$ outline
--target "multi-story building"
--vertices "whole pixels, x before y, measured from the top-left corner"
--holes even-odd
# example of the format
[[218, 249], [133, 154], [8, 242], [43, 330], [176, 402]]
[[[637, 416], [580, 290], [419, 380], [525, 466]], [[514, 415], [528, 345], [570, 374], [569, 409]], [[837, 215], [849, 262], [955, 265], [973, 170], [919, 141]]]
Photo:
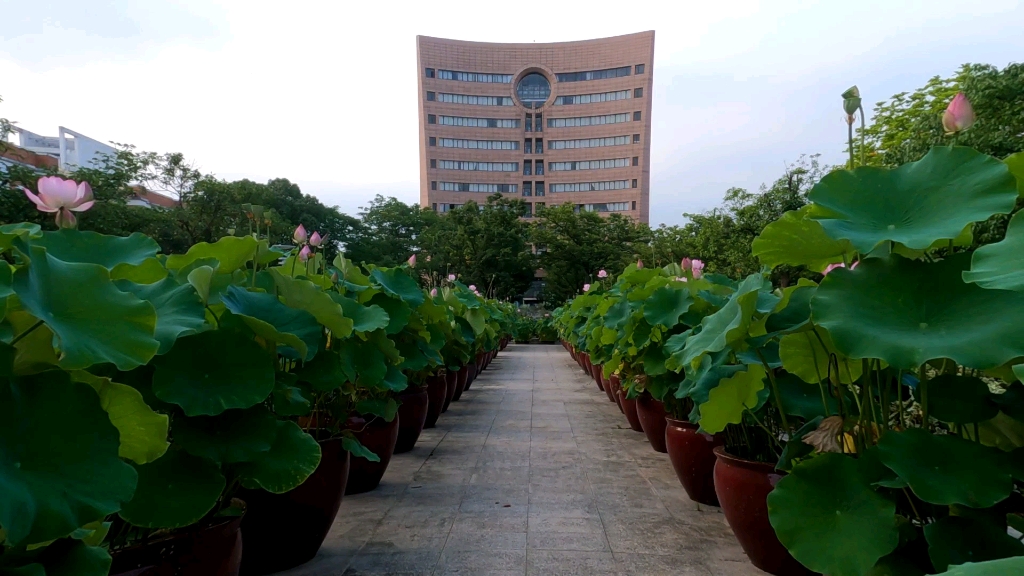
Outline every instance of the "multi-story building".
[[461, 41], [421, 36], [417, 37], [419, 92], [421, 205], [443, 213], [470, 200], [481, 202], [492, 193], [520, 197], [529, 204], [528, 217], [541, 207], [571, 203], [579, 210], [624, 214], [642, 222], [649, 223], [651, 100], [653, 73], [654, 31], [575, 42], [505, 44]]

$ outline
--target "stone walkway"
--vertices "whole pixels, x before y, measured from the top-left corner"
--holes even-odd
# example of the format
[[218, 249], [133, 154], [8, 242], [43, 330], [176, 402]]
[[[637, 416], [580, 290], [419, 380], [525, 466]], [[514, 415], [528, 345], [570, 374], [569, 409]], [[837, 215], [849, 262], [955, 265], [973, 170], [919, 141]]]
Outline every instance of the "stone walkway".
[[425, 430], [413, 452], [395, 456], [378, 490], [345, 498], [333, 528], [315, 560], [283, 574], [294, 576], [427, 575], [587, 575], [750, 576], [764, 574], [749, 563], [717, 508], [696, 505], [685, 496], [666, 455], [653, 452], [643, 434], [631, 430], [619, 411], [558, 345], [510, 345], [440, 419], [436, 428]]

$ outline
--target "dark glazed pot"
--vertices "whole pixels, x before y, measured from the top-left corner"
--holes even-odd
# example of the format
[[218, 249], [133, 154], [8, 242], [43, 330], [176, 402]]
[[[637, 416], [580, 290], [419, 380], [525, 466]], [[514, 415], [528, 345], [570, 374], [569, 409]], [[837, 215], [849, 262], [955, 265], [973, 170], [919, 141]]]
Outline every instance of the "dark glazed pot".
[[400, 423], [398, 415], [390, 422], [385, 422], [382, 418], [370, 416], [371, 420], [367, 421], [363, 416], [353, 415], [348, 418], [345, 423], [345, 428], [353, 430], [357, 439], [368, 449], [373, 452], [380, 458], [380, 462], [372, 462], [360, 457], [351, 457], [349, 477], [345, 493], [347, 495], [362, 493], [375, 489], [379, 484], [386, 470], [394, 451]]
[[206, 528], [177, 533], [145, 543], [111, 552], [112, 564], [109, 573], [113, 576], [238, 576], [243, 550], [241, 530], [242, 516], [225, 519]]
[[621, 388], [619, 384], [619, 380], [614, 375], [610, 378], [604, 379], [605, 390], [610, 392], [613, 400], [621, 413], [625, 413], [619, 398], [618, 392]]
[[398, 436], [393, 453], [404, 453], [412, 450], [424, 427], [427, 416], [429, 400], [428, 391], [424, 388], [413, 388], [402, 392], [398, 397], [400, 404], [398, 412], [399, 425]]
[[446, 376], [443, 374], [436, 374], [427, 378], [428, 407], [424, 425], [424, 428], [433, 428], [446, 405], [447, 389]]
[[467, 364], [458, 371], [455, 391], [453, 397], [453, 401], [458, 401], [461, 397], [462, 393], [467, 389], [469, 380], [471, 365]]
[[240, 490], [240, 496], [247, 502], [247, 511], [242, 523], [242, 535], [246, 545], [240, 572], [243, 576], [268, 574], [288, 569], [309, 561], [316, 555], [332, 525], [340, 507], [348, 478], [350, 455], [343, 449], [341, 437], [319, 442], [321, 449], [321, 461], [316, 470], [298, 487], [283, 494], [275, 494], [260, 490]]
[[716, 459], [714, 448], [723, 444], [722, 436], [699, 432], [699, 426], [688, 422], [667, 418], [666, 447], [675, 472], [690, 499], [703, 504], [719, 506], [714, 484], [714, 470]]
[[479, 373], [478, 367], [474, 364], [470, 364], [468, 367], [468, 372], [466, 384], [464, 391], [468, 391], [471, 387]]
[[654, 451], [664, 453], [668, 451], [665, 443], [665, 433], [667, 425], [665, 408], [662, 402], [654, 399], [649, 393], [645, 392], [636, 398], [637, 413], [641, 426]]
[[456, 392], [460, 370], [448, 370], [445, 374], [444, 378], [446, 390], [442, 413], [447, 411]]
[[617, 393], [625, 415], [631, 429], [638, 432], [643, 432], [637, 411], [636, 399], [629, 399], [625, 390], [620, 389]]
[[610, 402], [616, 402], [615, 394], [609, 379], [604, 377], [603, 366], [598, 372], [598, 377], [600, 380], [604, 391]]
[[769, 464], [750, 461], [732, 456], [721, 446], [713, 448], [717, 460], [714, 467], [714, 485], [723, 512], [731, 528], [749, 559], [758, 568], [776, 576], [801, 576], [815, 574], [794, 559], [778, 539], [770, 523], [766, 501], [767, 496], [783, 476]]

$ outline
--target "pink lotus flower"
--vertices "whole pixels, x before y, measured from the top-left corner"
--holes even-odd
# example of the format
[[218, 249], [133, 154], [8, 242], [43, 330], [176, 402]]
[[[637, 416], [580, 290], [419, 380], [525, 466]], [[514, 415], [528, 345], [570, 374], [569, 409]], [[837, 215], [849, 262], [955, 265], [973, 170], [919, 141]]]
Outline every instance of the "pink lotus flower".
[[408, 263], [410, 267], [415, 267], [416, 265], [416, 255], [414, 254], [408, 259], [407, 263]]
[[430, 295], [432, 298], [437, 297], [438, 292], [436, 288], [434, 288], [430, 291]]
[[302, 224], [300, 224], [293, 233], [293, 239], [296, 244], [305, 244], [308, 239], [308, 234], [306, 230]]
[[701, 260], [697, 259], [693, 259], [691, 263], [691, 268], [692, 274], [695, 279], [698, 279], [702, 277], [702, 273], [705, 265]]
[[975, 123], [976, 117], [970, 102], [962, 92], [959, 92], [949, 104], [943, 113], [942, 118], [942, 123], [947, 135], [957, 133], [965, 130], [969, 128]]
[[318, 247], [322, 244], [323, 238], [316, 230], [309, 238], [309, 244], [314, 247]]
[[683, 257], [680, 263], [681, 268], [685, 271], [690, 269], [692, 264], [692, 260], [687, 257]]
[[39, 211], [50, 213], [56, 213], [55, 220], [59, 228], [75, 228], [78, 221], [72, 212], [83, 212], [90, 209], [95, 203], [90, 185], [86, 182], [77, 184], [72, 180], [68, 180], [55, 176], [41, 177], [37, 183], [38, 196], [25, 188], [22, 188], [28, 199], [34, 203]]
[[605, 279], [603, 278], [607, 278], [608, 274], [607, 274], [606, 270], [603, 269], [598, 272], [598, 278]]
[[303, 246], [298, 255], [299, 261], [303, 262], [307, 262], [310, 257], [312, 253], [309, 246]]
[[591, 284], [588, 283], [583, 285], [583, 292], [586, 292], [590, 290]]
[[456, 275], [452, 274], [450, 274], [448, 275], [448, 279], [450, 282], [454, 282], [456, 279]]
[[[823, 277], [833, 270], [839, 268], [844, 268], [846, 267], [844, 263], [840, 262], [841, 263], [836, 263], [828, 265], [823, 271], [822, 273]], [[859, 261], [853, 263], [850, 267], [851, 270], [856, 268], [859, 264]]]
[[476, 292], [477, 289], [475, 285], [471, 285], [468, 287], [470, 291]]
[[642, 260], [638, 260], [636, 265], [637, 267], [637, 269], [643, 269], [644, 266]]

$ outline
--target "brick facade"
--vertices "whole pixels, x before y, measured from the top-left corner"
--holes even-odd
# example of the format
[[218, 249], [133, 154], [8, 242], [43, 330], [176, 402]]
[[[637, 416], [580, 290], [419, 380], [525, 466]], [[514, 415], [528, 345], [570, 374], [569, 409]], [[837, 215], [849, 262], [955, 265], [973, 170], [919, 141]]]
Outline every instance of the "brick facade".
[[[442, 190], [442, 182], [516, 185], [516, 192], [505, 195], [519, 197], [534, 206], [539, 202], [551, 206], [568, 202], [576, 205], [625, 203], [626, 210], [613, 210], [648, 224], [649, 220], [650, 145], [654, 31], [609, 38], [559, 43], [506, 44], [463, 41], [417, 36], [420, 139], [420, 205], [444, 211], [446, 205], [485, 200], [490, 193]], [[534, 72], [542, 74], [550, 83], [551, 95], [539, 108], [527, 108], [517, 99], [516, 89], [520, 78]], [[518, 150], [476, 149], [430, 146], [431, 138], [518, 142]], [[628, 144], [597, 147], [551, 150], [552, 141], [628, 136]], [[442, 169], [441, 161], [456, 161], [518, 163], [517, 170], [509, 172]], [[550, 165], [554, 162], [610, 160], [628, 158], [628, 166], [552, 172]], [[603, 116], [628, 114], [625, 122], [569, 127], [549, 127], [551, 119]], [[518, 128], [442, 125], [441, 116], [519, 121]], [[550, 192], [554, 184], [626, 181], [626, 188], [579, 192]], [[628, 75], [590, 80], [558, 82], [556, 74], [614, 69], [628, 67]], [[628, 98], [589, 103], [555, 105], [560, 96], [596, 94], [628, 91]], [[512, 105], [486, 105], [438, 101], [441, 94], [511, 98]], [[511, 75], [511, 82], [477, 82], [441, 78], [441, 71]], [[524, 162], [544, 162], [544, 175], [523, 175]], [[542, 154], [526, 153], [524, 140], [543, 139], [544, 147]], [[542, 115], [542, 131], [525, 130], [526, 115]], [[524, 197], [524, 182], [530, 182], [535, 195]], [[536, 182], [544, 182], [544, 196], [536, 196]], [[435, 100], [428, 100], [428, 92], [433, 93]], [[637, 65], [644, 68], [638, 75]]]

